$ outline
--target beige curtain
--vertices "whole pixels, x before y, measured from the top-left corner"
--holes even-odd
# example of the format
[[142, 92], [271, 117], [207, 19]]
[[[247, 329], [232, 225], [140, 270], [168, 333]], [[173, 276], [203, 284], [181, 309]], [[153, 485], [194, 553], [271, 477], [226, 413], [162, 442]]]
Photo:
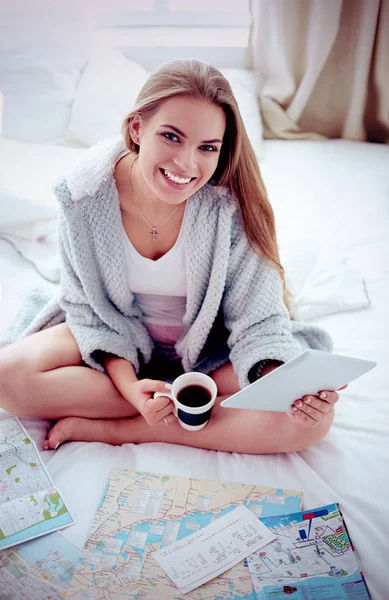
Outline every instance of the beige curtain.
[[317, 139], [338, 138], [389, 143], [389, 0], [251, 0], [250, 6], [252, 19], [249, 46], [249, 65], [256, 73], [265, 138], [294, 139]]

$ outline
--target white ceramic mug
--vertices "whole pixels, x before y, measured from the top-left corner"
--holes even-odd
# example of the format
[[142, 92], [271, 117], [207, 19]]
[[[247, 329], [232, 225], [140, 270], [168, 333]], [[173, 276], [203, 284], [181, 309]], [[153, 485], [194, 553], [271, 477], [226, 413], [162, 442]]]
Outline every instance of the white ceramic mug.
[[[189, 372], [181, 375], [174, 380], [170, 391], [154, 393], [154, 398], [163, 396], [169, 397], [173, 402], [175, 407], [175, 413], [181, 426], [187, 430], [194, 431], [201, 430], [208, 422], [210, 418], [213, 406], [217, 396], [217, 386], [212, 378], [202, 373], [194, 372]], [[182, 404], [177, 398], [180, 391], [192, 385], [197, 385], [207, 389], [211, 397], [208, 403], [201, 406], [192, 407]]]

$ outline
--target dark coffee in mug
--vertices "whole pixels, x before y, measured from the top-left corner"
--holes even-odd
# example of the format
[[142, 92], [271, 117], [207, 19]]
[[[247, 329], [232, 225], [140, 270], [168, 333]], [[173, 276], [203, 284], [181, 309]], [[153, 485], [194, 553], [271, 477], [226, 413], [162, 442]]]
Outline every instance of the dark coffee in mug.
[[189, 385], [181, 389], [177, 394], [177, 399], [181, 404], [193, 408], [207, 405], [211, 401], [212, 397], [211, 391], [201, 385], [193, 384], [194, 385]]

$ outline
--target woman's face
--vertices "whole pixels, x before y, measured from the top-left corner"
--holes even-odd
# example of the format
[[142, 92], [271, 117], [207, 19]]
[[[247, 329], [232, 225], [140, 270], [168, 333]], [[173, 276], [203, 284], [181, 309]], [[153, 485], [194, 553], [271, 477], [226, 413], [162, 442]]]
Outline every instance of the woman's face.
[[164, 101], [154, 115], [145, 121], [138, 117], [131, 123], [131, 133], [139, 138], [139, 152], [138, 167], [144, 181], [150, 190], [161, 200], [170, 204], [179, 204], [192, 195], [210, 180], [217, 167], [226, 123], [225, 115], [222, 108], [207, 101], [184, 96], [175, 96]]

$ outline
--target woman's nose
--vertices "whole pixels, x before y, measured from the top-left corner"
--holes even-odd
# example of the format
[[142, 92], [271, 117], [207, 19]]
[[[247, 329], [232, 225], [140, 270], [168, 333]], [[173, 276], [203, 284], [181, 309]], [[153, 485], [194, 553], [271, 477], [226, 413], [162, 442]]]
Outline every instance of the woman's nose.
[[177, 153], [173, 159], [173, 162], [183, 171], [184, 171], [186, 175], [194, 176], [195, 174], [194, 172], [196, 168], [195, 150], [189, 149], [183, 149]]

